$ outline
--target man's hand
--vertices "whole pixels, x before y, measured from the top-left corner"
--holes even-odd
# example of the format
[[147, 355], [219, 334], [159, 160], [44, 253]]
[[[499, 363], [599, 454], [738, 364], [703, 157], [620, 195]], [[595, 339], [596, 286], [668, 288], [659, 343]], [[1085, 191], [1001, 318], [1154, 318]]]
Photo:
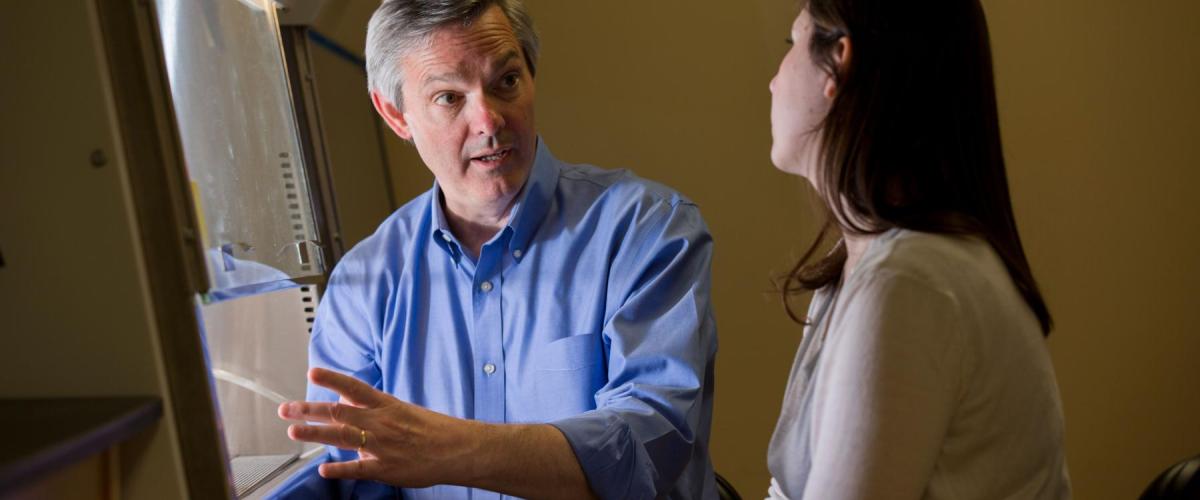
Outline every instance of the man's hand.
[[281, 404], [278, 411], [280, 418], [320, 423], [322, 425], [292, 424], [287, 431], [292, 440], [321, 443], [359, 452], [359, 460], [321, 464], [319, 471], [322, 477], [334, 479], [366, 479], [406, 487], [426, 487], [434, 484], [463, 483], [465, 473], [469, 473], [470, 454], [476, 445], [485, 424], [452, 417], [401, 401], [354, 378], [321, 368], [309, 370], [309, 378], [314, 384], [331, 389], [341, 396], [339, 403], [289, 402]]
[[340, 394], [339, 403], [286, 402], [279, 406], [279, 416], [284, 419], [316, 422], [321, 425], [292, 424], [287, 431], [292, 440], [320, 443], [358, 452], [359, 460], [325, 463], [319, 466], [320, 476], [331, 479], [372, 480], [397, 486], [418, 488], [439, 484], [451, 484], [486, 489], [521, 497], [578, 499], [595, 497], [567, 440], [559, 430], [549, 425], [490, 424], [448, 416], [397, 399], [354, 378], [321, 368], [308, 371], [311, 382]]

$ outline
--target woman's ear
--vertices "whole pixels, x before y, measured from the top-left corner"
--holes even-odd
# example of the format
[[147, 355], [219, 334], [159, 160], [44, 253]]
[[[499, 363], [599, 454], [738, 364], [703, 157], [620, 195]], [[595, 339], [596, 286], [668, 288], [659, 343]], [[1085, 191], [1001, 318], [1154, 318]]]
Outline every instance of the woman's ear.
[[[834, 62], [838, 75], [846, 75], [852, 54], [851, 42], [848, 36], [843, 36], [838, 39], [837, 44], [832, 48], [833, 52]], [[838, 89], [838, 78], [830, 76], [826, 83], [824, 94], [827, 99], [832, 99], [836, 96]]]

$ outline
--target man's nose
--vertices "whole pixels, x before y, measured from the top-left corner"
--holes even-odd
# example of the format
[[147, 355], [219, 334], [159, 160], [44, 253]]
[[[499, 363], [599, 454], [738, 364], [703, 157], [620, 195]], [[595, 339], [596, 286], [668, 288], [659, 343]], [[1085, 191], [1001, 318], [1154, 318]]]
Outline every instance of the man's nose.
[[478, 135], [490, 136], [495, 135], [504, 128], [505, 122], [498, 104], [488, 97], [478, 100], [473, 112], [472, 121], [475, 134]]

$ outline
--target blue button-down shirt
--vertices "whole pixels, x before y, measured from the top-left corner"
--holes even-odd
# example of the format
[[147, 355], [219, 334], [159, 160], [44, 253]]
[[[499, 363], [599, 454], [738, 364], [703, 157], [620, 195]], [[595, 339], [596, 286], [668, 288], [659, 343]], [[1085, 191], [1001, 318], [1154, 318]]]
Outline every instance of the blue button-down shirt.
[[[717, 341], [710, 299], [711, 238], [696, 206], [673, 190], [625, 172], [559, 162], [540, 141], [532, 170], [504, 228], [483, 246], [477, 260], [464, 251], [447, 225], [437, 185], [388, 217], [376, 232], [345, 255], [333, 273], [316, 318], [311, 341], [310, 364], [349, 373], [398, 398], [448, 415], [497, 423], [549, 423], [564, 432], [593, 490], [603, 498], [716, 498], [708, 446], [714, 386], [713, 367]], [[496, 493], [451, 486], [402, 491], [407, 498], [501, 498]], [[377, 483], [341, 484], [342, 491], [361, 497], [394, 496], [396, 490]], [[309, 400], [336, 400], [336, 394], [310, 385]], [[330, 450], [334, 460], [354, 459], [354, 452]]]

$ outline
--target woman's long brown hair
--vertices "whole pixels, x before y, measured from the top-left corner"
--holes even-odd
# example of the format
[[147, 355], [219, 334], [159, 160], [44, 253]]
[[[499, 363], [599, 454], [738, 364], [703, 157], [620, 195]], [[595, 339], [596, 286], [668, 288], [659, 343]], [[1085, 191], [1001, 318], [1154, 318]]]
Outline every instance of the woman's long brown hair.
[[[788, 298], [839, 281], [847, 255], [841, 245], [818, 257], [819, 250], [838, 230], [874, 235], [895, 227], [925, 232], [979, 236], [989, 242], [1002, 260], [1015, 285], [1039, 321], [1044, 336], [1050, 332], [1054, 323], [1032, 274], [1022, 246], [1013, 215], [1001, 142], [989, 38], [984, 12], [978, 0], [922, 0], [914, 3], [891, 0], [809, 0], [806, 7], [814, 22], [809, 47], [814, 61], [836, 79], [838, 90], [828, 114], [820, 126], [818, 190], [829, 206], [829, 219], [807, 252], [783, 278], [779, 288], [790, 318], [802, 322], [792, 310]], [[850, 39], [851, 56], [840, 68], [833, 56], [841, 37]]]

